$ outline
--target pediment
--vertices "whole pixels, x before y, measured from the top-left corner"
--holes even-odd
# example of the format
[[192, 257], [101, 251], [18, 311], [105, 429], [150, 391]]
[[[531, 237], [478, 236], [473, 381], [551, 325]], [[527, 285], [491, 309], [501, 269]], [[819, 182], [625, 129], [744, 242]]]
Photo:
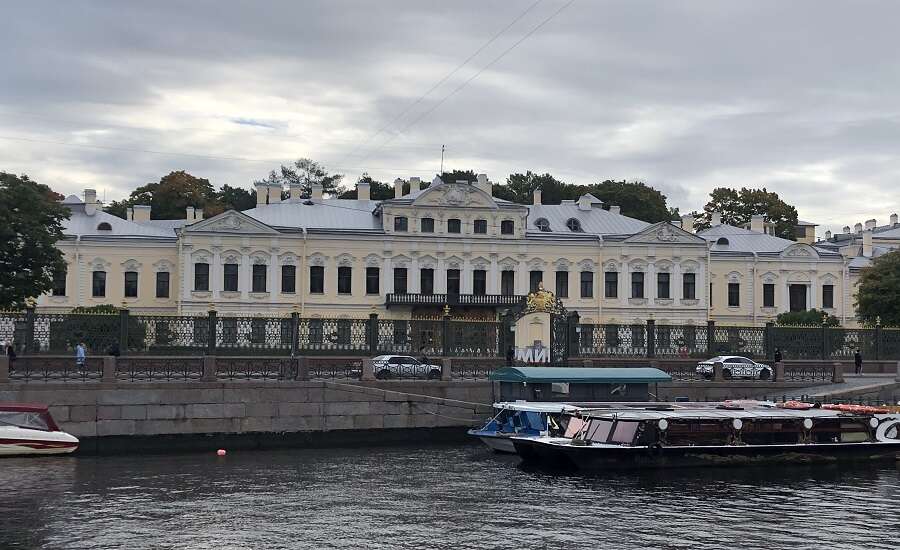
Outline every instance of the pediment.
[[683, 230], [667, 222], [659, 222], [627, 238], [622, 242], [629, 243], [653, 244], [657, 245], [666, 244], [693, 244], [706, 246], [706, 241], [702, 238], [696, 235]]
[[183, 231], [191, 233], [204, 232], [242, 234], [278, 234], [278, 232], [269, 226], [261, 222], [242, 213], [232, 210], [230, 210], [219, 215], [185, 227]]
[[819, 256], [814, 247], [804, 244], [799, 243], [788, 246], [781, 254], [782, 257], [801, 259], [817, 259]]
[[484, 208], [497, 209], [498, 206], [491, 196], [473, 185], [463, 184], [443, 184], [427, 188], [413, 203], [414, 206], [427, 207], [431, 206], [444, 207], [475, 208]]

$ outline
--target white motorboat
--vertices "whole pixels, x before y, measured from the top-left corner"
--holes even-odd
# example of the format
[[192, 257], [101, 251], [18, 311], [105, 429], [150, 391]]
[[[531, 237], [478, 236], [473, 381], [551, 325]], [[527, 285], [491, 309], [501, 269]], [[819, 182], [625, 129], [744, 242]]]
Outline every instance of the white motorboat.
[[0, 457], [7, 456], [38, 455], [69, 454], [77, 449], [79, 442], [77, 438], [65, 432], [61, 431], [49, 412], [47, 405], [33, 404], [0, 404]]
[[516, 453], [511, 436], [535, 436], [548, 435], [551, 431], [560, 429], [556, 420], [564, 412], [574, 413], [579, 407], [565, 403], [547, 402], [532, 402], [519, 401], [496, 403], [492, 406], [496, 412], [495, 416], [482, 428], [469, 430], [468, 434], [479, 439], [492, 450], [503, 453]]

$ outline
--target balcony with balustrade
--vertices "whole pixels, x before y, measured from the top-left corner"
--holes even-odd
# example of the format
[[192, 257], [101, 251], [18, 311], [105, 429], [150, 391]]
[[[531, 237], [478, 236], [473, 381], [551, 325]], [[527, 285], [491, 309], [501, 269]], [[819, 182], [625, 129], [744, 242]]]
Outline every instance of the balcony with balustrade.
[[389, 293], [386, 297], [386, 305], [389, 309], [392, 306], [442, 306], [447, 305], [452, 307], [457, 306], [496, 307], [514, 307], [524, 302], [525, 296], [521, 295], [481, 294], [430, 294], [408, 293]]

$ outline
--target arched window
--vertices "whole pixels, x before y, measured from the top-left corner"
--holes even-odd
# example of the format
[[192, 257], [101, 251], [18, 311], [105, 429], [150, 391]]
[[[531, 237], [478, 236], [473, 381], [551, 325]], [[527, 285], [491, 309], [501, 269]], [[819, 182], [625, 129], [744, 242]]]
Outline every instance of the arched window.
[[729, 245], [729, 241], [727, 238], [723, 237], [719, 237], [716, 242], [717, 245], [727, 246]]
[[549, 223], [546, 218], [539, 218], [535, 220], [534, 225], [542, 232], [549, 232], [551, 231]]
[[575, 232], [583, 232], [580, 221], [574, 218], [567, 219], [566, 225], [570, 231]]
[[97, 226], [97, 230], [104, 231], [111, 231], [112, 229], [111, 225], [107, 222], [102, 222]]

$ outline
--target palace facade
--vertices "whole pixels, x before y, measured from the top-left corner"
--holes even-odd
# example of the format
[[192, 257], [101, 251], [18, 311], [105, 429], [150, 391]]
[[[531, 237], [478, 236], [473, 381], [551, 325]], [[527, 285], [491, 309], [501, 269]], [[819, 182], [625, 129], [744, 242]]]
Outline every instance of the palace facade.
[[72, 195], [63, 202], [73, 211], [60, 244], [69, 268], [58, 276], [53, 292], [38, 299], [40, 310], [65, 311], [77, 306], [111, 304], [142, 313], [202, 313], [212, 308], [231, 315], [286, 315], [296, 310], [304, 317], [363, 318], [375, 313], [386, 320], [437, 317], [448, 305], [454, 317], [492, 319], [541, 285], [555, 294], [586, 323], [641, 323], [651, 318], [667, 324], [701, 324], [711, 320], [730, 325], [762, 325], [783, 311], [822, 308], [852, 325], [854, 319], [850, 263], [839, 247], [776, 238], [760, 216], [741, 229], [715, 222], [709, 230], [695, 232], [689, 216], [676, 223], [651, 224], [621, 215], [617, 205], [608, 205], [589, 194], [558, 205], [544, 205], [537, 190], [532, 205], [517, 205], [491, 196], [491, 182], [482, 173], [476, 183], [435, 181], [423, 190], [417, 177], [410, 180], [410, 192], [404, 195], [402, 181], [396, 181], [393, 200], [370, 201], [368, 185], [359, 183], [354, 200], [325, 198], [316, 186], [307, 198], [295, 187], [283, 201], [281, 186], [257, 185], [257, 207], [243, 212], [229, 211], [205, 220], [199, 209], [188, 208], [184, 220], [151, 220], [150, 207], [135, 206], [124, 220], [103, 212], [92, 189], [85, 192], [84, 201]]

